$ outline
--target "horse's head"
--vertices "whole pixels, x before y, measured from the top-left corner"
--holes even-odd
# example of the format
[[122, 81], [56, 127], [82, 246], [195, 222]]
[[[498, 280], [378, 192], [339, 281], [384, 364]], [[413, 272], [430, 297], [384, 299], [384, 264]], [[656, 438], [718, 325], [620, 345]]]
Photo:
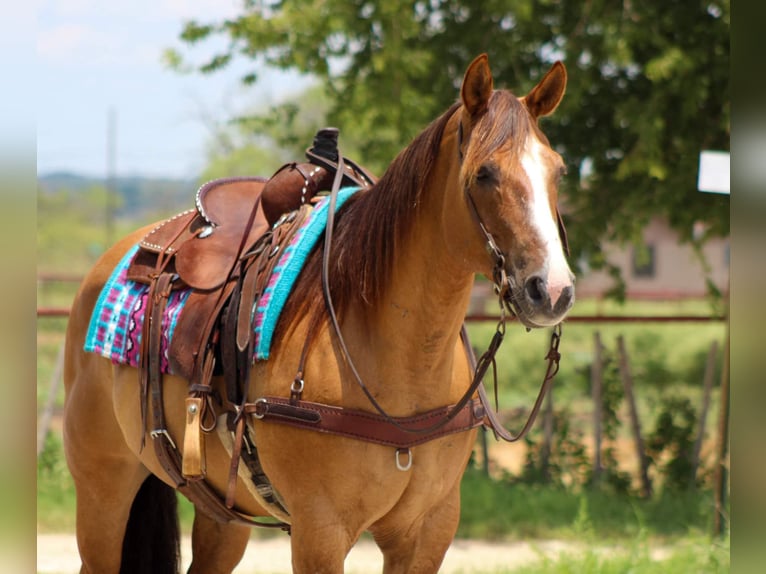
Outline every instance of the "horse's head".
[[574, 302], [574, 277], [567, 263], [557, 208], [557, 185], [566, 168], [562, 158], [552, 148], [537, 124], [538, 118], [552, 113], [561, 101], [566, 85], [566, 70], [559, 61], [525, 97], [518, 98], [506, 90], [493, 90], [493, 80], [485, 54], [475, 59], [466, 71], [461, 90], [462, 107], [459, 112], [458, 153], [461, 158], [460, 181], [468, 210], [475, 221], [476, 237], [485, 243], [490, 255], [480, 258], [483, 263], [479, 271], [507, 284], [509, 296], [522, 323], [529, 327], [542, 327], [556, 324], [562, 320]]

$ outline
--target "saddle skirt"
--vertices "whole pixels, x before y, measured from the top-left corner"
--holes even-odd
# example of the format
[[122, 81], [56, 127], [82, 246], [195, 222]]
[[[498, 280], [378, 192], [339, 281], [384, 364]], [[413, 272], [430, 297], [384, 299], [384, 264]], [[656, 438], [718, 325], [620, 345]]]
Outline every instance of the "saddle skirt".
[[[141, 336], [147, 299], [150, 288], [148, 284], [130, 279], [128, 271], [140, 251], [140, 245], [136, 245], [124, 255], [104, 286], [92, 313], [84, 347], [84, 351], [95, 353], [110, 359], [114, 363], [140, 367]], [[315, 205], [283, 250], [263, 292], [253, 306], [251, 323], [254, 333], [254, 346], [253, 361], [269, 359], [272, 337], [283, 308], [308, 256], [325, 230], [329, 201], [325, 196]], [[193, 288], [185, 287], [171, 290], [162, 319], [161, 368], [164, 373], [186, 375], [174, 372], [172, 365], [178, 362], [171, 359], [173, 337]], [[336, 204], [337, 210], [360, 188], [347, 187], [339, 191]]]

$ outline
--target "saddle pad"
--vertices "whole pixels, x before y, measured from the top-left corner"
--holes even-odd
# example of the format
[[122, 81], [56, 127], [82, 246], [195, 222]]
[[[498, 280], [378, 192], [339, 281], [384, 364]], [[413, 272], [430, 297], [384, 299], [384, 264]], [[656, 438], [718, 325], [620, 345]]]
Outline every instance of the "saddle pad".
[[[115, 268], [103, 288], [92, 313], [84, 347], [85, 352], [92, 352], [108, 358], [117, 364], [126, 364], [137, 367], [140, 361], [141, 334], [149, 286], [128, 280], [126, 276], [128, 267], [140, 246], [135, 244], [124, 256]], [[168, 349], [178, 318], [191, 291], [187, 290], [172, 291], [162, 320], [161, 361], [162, 372], [169, 373]]]
[[[262, 295], [255, 305], [255, 359], [268, 359], [273, 332], [288, 296], [309, 254], [326, 227], [329, 196], [320, 201], [294, 236], [283, 252]], [[344, 202], [360, 188], [356, 187], [347, 187], [338, 191], [336, 202], [336, 210], [340, 209]]]
[[[92, 313], [84, 347], [85, 351], [101, 355], [116, 363], [138, 367], [140, 363], [141, 334], [149, 286], [126, 279], [127, 270], [140, 245], [136, 245], [126, 253], [114, 270], [103, 288]], [[325, 229], [328, 198], [323, 198], [309, 215], [283, 252], [263, 294], [254, 306], [254, 325], [255, 339], [254, 360], [268, 360], [273, 332], [288, 296], [308, 256]], [[172, 373], [169, 366], [168, 351], [176, 325], [191, 289], [172, 290], [162, 319], [161, 366], [163, 373]], [[335, 209], [340, 209], [343, 204], [358, 188], [343, 188], [338, 193]]]

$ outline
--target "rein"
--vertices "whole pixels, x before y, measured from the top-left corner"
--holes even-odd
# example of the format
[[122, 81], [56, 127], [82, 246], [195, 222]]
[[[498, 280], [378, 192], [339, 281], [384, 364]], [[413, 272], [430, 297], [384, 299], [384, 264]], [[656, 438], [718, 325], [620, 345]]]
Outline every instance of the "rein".
[[[376, 411], [391, 425], [400, 430], [415, 434], [429, 434], [437, 431], [454, 419], [465, 406], [480, 384], [486, 369], [481, 373], [477, 371], [470, 386], [455, 406], [439, 421], [425, 428], [419, 429], [407, 429], [386, 412], [374, 397], [362, 379], [352, 359], [344, 339], [334, 307], [329, 285], [329, 262], [334, 224], [335, 208], [335, 202], [338, 190], [338, 175], [331, 191], [325, 235], [325, 244], [323, 253], [322, 276], [322, 283], [323, 293], [329, 317], [341, 351], [353, 375], [356, 382]], [[339, 155], [338, 165], [343, 166], [343, 158]], [[341, 174], [341, 169], [337, 172]]]
[[[523, 438], [534, 424], [545, 396], [559, 368], [560, 354], [558, 350], [562, 333], [561, 324], [556, 325], [552, 334], [547, 359], [548, 365], [537, 399], [519, 434], [513, 434], [504, 427], [491, 407], [481, 384], [490, 366], [492, 366], [496, 408], [497, 404], [497, 374], [495, 357], [503, 341], [506, 329], [505, 324], [509, 316], [515, 316], [512, 281], [505, 271], [505, 256], [498, 247], [494, 239], [482, 222], [470, 193], [466, 192], [472, 215], [486, 241], [485, 246], [493, 261], [493, 283], [500, 302], [501, 316], [492, 339], [486, 350], [476, 362], [464, 326], [460, 333], [466, 348], [474, 375], [471, 383], [458, 402], [445, 413], [435, 423], [423, 428], [409, 428], [387, 413], [375, 398], [365, 384], [354, 363], [344, 339], [333, 303], [329, 285], [329, 262], [334, 227], [335, 205], [343, 173], [343, 156], [338, 153], [338, 167], [330, 195], [329, 201], [322, 266], [322, 288], [328, 314], [341, 351], [355, 381], [373, 407], [386, 423], [401, 431], [414, 435], [425, 435], [435, 433], [446, 426], [462, 412], [477, 391], [482, 407], [482, 413], [497, 438], [510, 442], [515, 442]], [[300, 380], [300, 391], [303, 387], [301, 375], [304, 371], [305, 351], [302, 356], [296, 381]], [[296, 403], [301, 397], [294, 384], [291, 390], [291, 403]], [[460, 124], [458, 150], [462, 161], [462, 124]], [[261, 409], [257, 416], [266, 414], [267, 409]]]
[[[485, 242], [485, 247], [493, 262], [492, 279], [500, 305], [501, 315], [494, 334], [486, 351], [476, 360], [463, 325], [461, 335], [473, 374], [471, 383], [456, 404], [439, 408], [412, 417], [393, 417], [381, 406], [364, 382], [351, 356], [340, 326], [333, 302], [329, 282], [329, 270], [337, 196], [343, 180], [344, 158], [337, 152], [336, 174], [329, 194], [321, 277], [323, 295], [330, 323], [339, 348], [356, 384], [364, 394], [376, 413], [360, 411], [302, 400], [304, 385], [303, 377], [311, 336], [307, 336], [299, 362], [297, 374], [291, 386], [289, 399], [277, 397], [261, 397], [243, 406], [243, 411], [255, 418], [396, 447], [395, 462], [399, 470], [410, 470], [412, 462], [412, 447], [448, 434], [461, 432], [484, 425], [492, 429], [496, 438], [509, 442], [520, 441], [533, 426], [547, 392], [559, 369], [560, 355], [558, 350], [562, 331], [560, 323], [554, 327], [547, 356], [547, 367], [536, 401], [519, 433], [513, 433], [504, 427], [490, 404], [482, 384], [485, 374], [492, 368], [496, 409], [498, 404], [497, 370], [495, 357], [504, 339], [508, 317], [517, 317], [513, 280], [505, 270], [506, 257], [482, 221], [472, 197], [466, 188], [465, 193], [470, 212]], [[462, 163], [462, 123], [458, 135], [458, 154]]]

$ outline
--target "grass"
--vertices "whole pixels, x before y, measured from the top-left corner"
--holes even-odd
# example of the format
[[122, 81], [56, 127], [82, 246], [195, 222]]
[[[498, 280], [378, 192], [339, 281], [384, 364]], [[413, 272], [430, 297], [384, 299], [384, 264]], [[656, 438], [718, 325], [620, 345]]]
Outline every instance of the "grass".
[[38, 532], [73, 532], [75, 527], [75, 495], [73, 481], [65, 462], [60, 434], [56, 432], [50, 432], [46, 438], [44, 449], [37, 461], [37, 524]]
[[650, 545], [642, 538], [637, 538], [626, 545], [610, 548], [599, 546], [591, 546], [580, 552], [564, 552], [554, 556], [541, 556], [538, 562], [512, 569], [504, 569], [489, 571], [481, 574], [554, 574], [722, 574], [730, 572], [729, 541], [714, 543], [702, 538], [693, 538], [676, 545], [671, 549], [652, 550]]
[[603, 491], [584, 490], [580, 492], [541, 485], [514, 484], [507, 480], [489, 480], [476, 469], [469, 468], [464, 476], [461, 488], [462, 498], [459, 537], [492, 540], [523, 539], [582, 539], [584, 535], [602, 542], [629, 539], [645, 532], [659, 538], [677, 538], [710, 532], [713, 507], [712, 492], [703, 490], [662, 493], [648, 500], [629, 495], [619, 495]]

